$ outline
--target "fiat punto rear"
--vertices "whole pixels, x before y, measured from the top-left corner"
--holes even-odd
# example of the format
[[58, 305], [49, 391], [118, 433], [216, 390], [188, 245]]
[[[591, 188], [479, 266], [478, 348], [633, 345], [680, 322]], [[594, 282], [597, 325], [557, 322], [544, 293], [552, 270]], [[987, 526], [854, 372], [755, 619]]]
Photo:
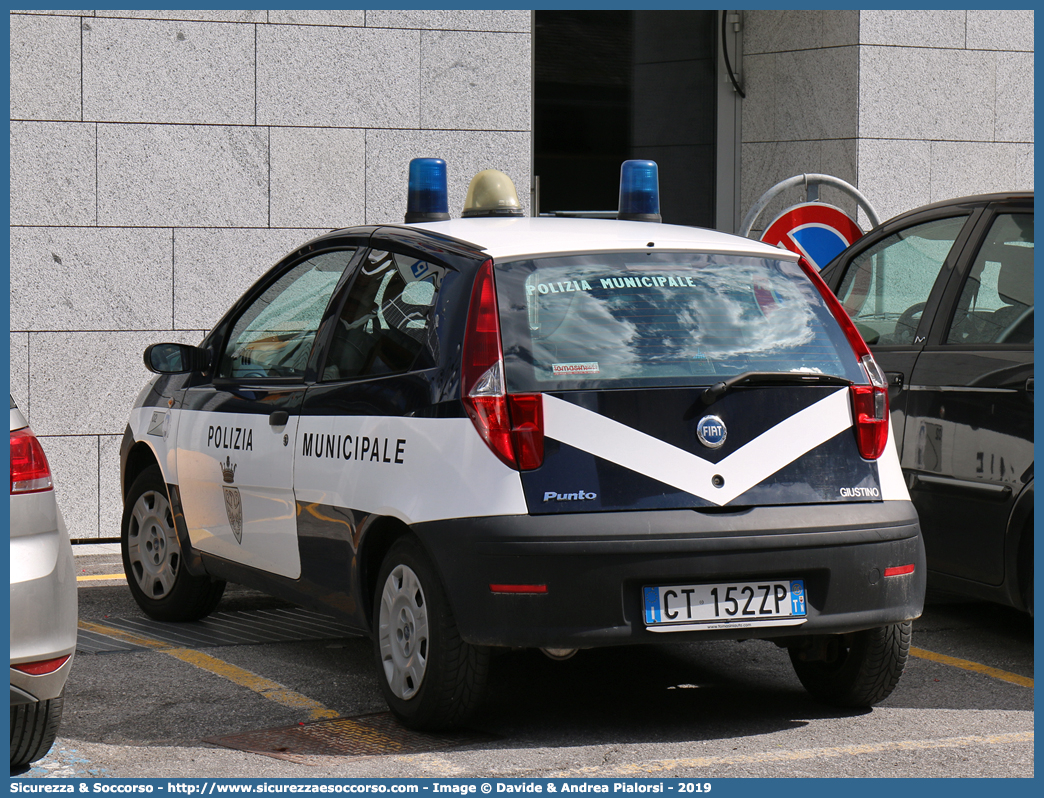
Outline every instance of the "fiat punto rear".
[[[656, 216], [646, 208], [617, 220], [524, 218], [506, 175], [482, 173], [472, 185], [464, 219], [412, 204], [406, 224], [336, 230], [291, 253], [242, 298], [199, 347], [160, 343], [146, 351], [146, 365], [160, 375], [141, 393], [124, 441], [124, 556], [133, 594], [147, 614], [169, 620], [199, 618], [217, 605], [225, 579], [246, 584], [337, 614], [371, 638], [387, 703], [408, 726], [433, 730], [462, 723], [481, 705], [493, 647], [536, 647], [559, 659], [598, 645], [764, 638], [787, 648], [800, 680], [813, 695], [836, 704], [865, 707], [888, 697], [902, 673], [924, 592], [924, 556], [918, 524], [891, 440], [885, 379], [847, 316], [813, 270], [791, 253], [717, 232], [632, 220]], [[444, 198], [444, 185], [415, 195]]]

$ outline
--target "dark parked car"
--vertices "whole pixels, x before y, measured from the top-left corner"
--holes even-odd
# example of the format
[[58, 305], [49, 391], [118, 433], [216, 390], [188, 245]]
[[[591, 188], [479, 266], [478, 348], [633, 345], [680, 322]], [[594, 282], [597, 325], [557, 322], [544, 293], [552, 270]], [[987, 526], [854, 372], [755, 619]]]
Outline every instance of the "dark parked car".
[[891, 418], [908, 487], [920, 515], [931, 586], [1009, 605], [1033, 613], [1033, 339], [1034, 196], [1031, 191], [966, 197], [928, 205], [896, 217], [867, 234], [828, 265], [822, 274], [862, 333], [889, 379]]

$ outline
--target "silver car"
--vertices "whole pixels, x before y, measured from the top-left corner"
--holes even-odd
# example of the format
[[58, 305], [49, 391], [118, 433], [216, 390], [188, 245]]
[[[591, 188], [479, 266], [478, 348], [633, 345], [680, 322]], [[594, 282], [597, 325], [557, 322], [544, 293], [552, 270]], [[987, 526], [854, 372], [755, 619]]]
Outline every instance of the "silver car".
[[66, 527], [56, 502], [50, 468], [44, 451], [12, 398], [10, 409], [10, 579], [11, 769], [23, 767], [47, 754], [56, 737], [62, 714], [64, 689], [75, 651], [77, 630], [77, 595], [72, 550]]

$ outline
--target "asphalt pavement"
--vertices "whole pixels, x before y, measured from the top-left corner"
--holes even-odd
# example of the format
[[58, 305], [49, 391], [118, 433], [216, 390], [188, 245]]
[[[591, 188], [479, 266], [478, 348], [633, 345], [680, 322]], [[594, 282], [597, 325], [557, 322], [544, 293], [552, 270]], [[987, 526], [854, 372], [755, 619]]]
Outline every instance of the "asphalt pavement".
[[[896, 691], [870, 711], [842, 711], [817, 704], [802, 690], [784, 650], [764, 641], [641, 646], [583, 651], [561, 663], [534, 651], [504, 651], [494, 657], [491, 694], [484, 711], [469, 728], [455, 735], [416, 735], [400, 727], [388, 713], [378, 687], [370, 642], [299, 615], [300, 609], [251, 590], [230, 586], [207, 630], [148, 628], [122, 579], [117, 546], [77, 547], [81, 628], [97, 646], [79, 651], [67, 689], [65, 716], [55, 748], [22, 777], [229, 778], [592, 778], [711, 779], [760, 777], [845, 778], [1030, 777], [1034, 776], [1033, 625], [1029, 617], [1002, 607], [932, 593], [914, 632], [914, 654]], [[223, 638], [224, 628], [238, 625], [252, 633], [277, 619], [288, 624], [295, 639]]]

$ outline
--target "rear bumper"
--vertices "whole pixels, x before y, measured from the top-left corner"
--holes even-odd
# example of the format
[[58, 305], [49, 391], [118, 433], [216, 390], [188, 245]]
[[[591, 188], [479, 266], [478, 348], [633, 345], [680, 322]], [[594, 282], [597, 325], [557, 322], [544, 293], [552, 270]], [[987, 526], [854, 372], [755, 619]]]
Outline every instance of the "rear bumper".
[[77, 638], [77, 592], [72, 549], [65, 525], [50, 493], [24, 495], [11, 502], [12, 535], [10, 539], [11, 578], [10, 591], [10, 665], [49, 660], [70, 654], [70, 659], [55, 671], [42, 675], [30, 675], [10, 667], [11, 705], [51, 699], [61, 694], [70, 671]]
[[[917, 618], [922, 611], [926, 576], [924, 553], [916, 513], [910, 501], [758, 508], [732, 513], [683, 510], [541, 516], [510, 516], [463, 519], [417, 525], [415, 529], [437, 564], [462, 637], [472, 644], [560, 648], [579, 648], [632, 643], [782, 637], [855, 631]], [[808, 620], [799, 626], [736, 628], [663, 633], [647, 630], [643, 620], [642, 588], [657, 585], [751, 581], [761, 579], [804, 579], [808, 605]], [[547, 585], [547, 593], [532, 595], [493, 594], [490, 584]], [[886, 567], [915, 564], [912, 574], [884, 578]]]

